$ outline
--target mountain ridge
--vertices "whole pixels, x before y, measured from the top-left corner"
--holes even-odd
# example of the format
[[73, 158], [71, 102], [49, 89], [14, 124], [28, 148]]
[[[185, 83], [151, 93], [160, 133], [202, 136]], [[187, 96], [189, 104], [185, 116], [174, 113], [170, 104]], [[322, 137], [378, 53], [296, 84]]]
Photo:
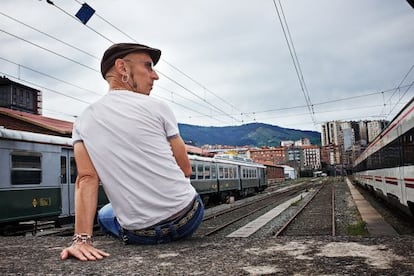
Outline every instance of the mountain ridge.
[[200, 146], [208, 144], [213, 145], [244, 146], [264, 147], [267, 146], [280, 146], [280, 141], [291, 140], [295, 141], [304, 138], [308, 138], [313, 145], [321, 145], [321, 136], [320, 132], [314, 131], [285, 128], [279, 126], [261, 123], [251, 123], [238, 126], [226, 126], [220, 127], [208, 126], [201, 126], [179, 123], [178, 126], [183, 140], [192, 142], [195, 146]]

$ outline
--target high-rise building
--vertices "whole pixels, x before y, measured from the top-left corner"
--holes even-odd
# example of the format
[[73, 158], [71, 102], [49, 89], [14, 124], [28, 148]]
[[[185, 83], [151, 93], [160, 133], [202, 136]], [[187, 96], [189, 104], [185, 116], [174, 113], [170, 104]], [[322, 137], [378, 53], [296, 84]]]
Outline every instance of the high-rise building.
[[[327, 164], [334, 165], [340, 164], [344, 166], [351, 166], [356, 157], [367, 145], [370, 142], [384, 129], [387, 124], [387, 121], [380, 121], [361, 121], [357, 122], [353, 121], [335, 121], [327, 122], [322, 125], [321, 139], [322, 141], [321, 157], [323, 162]], [[357, 150], [359, 152], [353, 152]]]
[[359, 121], [358, 124], [358, 130], [360, 131], [356, 132], [360, 135], [355, 139], [358, 144], [362, 146], [366, 146], [368, 143], [368, 136], [367, 121]]
[[388, 123], [387, 121], [383, 120], [377, 120], [375, 121], [371, 121], [367, 122], [368, 138], [368, 142], [372, 142], [380, 133], [386, 126]]
[[331, 121], [322, 125], [322, 129], [321, 133], [322, 137], [321, 138], [322, 146], [326, 146], [331, 144], [338, 145], [341, 143], [340, 124], [342, 123], [339, 121]]
[[344, 151], [350, 151], [352, 147], [355, 143], [355, 134], [354, 129], [350, 128], [344, 128], [342, 129], [343, 143], [343, 147]]
[[303, 156], [303, 167], [307, 169], [317, 170], [321, 168], [321, 157], [320, 150], [319, 146], [313, 145], [305, 145], [307, 146], [302, 146]]

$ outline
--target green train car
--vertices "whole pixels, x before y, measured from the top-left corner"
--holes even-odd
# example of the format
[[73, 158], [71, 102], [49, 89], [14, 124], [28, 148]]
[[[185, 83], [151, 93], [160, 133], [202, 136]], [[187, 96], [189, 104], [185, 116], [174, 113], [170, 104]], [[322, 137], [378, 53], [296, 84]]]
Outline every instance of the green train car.
[[[6, 228], [23, 221], [47, 219], [57, 220], [72, 217], [75, 211], [74, 206], [74, 190], [77, 172], [73, 155], [72, 142], [70, 138], [47, 135], [6, 129], [0, 129], [0, 231]], [[102, 205], [108, 202], [102, 187], [100, 187], [98, 204]]]
[[211, 158], [196, 156], [189, 156], [192, 167], [191, 183], [203, 199], [204, 203], [207, 203], [211, 200], [221, 202], [226, 202], [229, 197], [240, 198], [263, 191], [267, 186], [267, 182], [266, 167], [261, 164], [255, 163], [250, 160], [230, 155], [222, 155]]
[[[24, 221], [45, 219], [58, 221], [69, 218], [73, 218], [75, 213], [74, 198], [75, 183], [77, 174], [75, 160], [73, 154], [72, 139], [68, 138], [0, 128], [0, 233], [5, 229]], [[267, 187], [266, 167], [248, 160], [230, 156], [225, 156], [214, 158], [210, 158], [195, 156], [189, 156], [192, 167], [191, 183], [206, 203], [212, 198], [221, 203], [230, 197], [239, 198], [262, 191]], [[98, 199], [98, 207], [102, 206], [109, 201], [100, 185]]]

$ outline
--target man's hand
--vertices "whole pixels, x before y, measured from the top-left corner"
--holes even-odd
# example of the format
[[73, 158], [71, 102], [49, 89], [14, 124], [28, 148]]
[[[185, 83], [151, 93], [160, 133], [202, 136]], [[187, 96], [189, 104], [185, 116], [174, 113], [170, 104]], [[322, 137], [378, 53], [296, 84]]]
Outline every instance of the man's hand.
[[73, 245], [62, 250], [61, 254], [60, 255], [62, 260], [64, 260], [72, 256], [82, 261], [91, 261], [103, 259], [105, 257], [110, 256], [110, 254], [98, 249], [87, 243], [74, 243]]

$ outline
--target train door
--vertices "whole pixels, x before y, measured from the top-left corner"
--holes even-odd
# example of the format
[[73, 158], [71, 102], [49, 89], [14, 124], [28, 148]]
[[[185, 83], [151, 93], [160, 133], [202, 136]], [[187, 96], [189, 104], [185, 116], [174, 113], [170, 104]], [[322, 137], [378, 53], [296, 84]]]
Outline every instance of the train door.
[[74, 195], [75, 185], [77, 173], [75, 161], [72, 149], [62, 149], [61, 160], [61, 182], [62, 204], [62, 216], [67, 216], [74, 215], [75, 211], [74, 200]]

